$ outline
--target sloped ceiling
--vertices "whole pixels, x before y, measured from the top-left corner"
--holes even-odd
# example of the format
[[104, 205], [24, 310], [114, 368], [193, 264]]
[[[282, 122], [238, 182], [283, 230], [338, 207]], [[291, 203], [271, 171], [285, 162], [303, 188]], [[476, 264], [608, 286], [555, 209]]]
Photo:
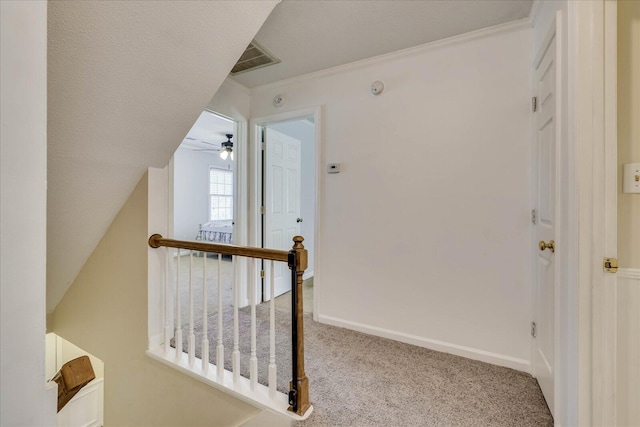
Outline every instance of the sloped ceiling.
[[107, 1], [75, 2], [49, 1], [48, 97], [47, 310], [53, 310], [148, 167], [164, 167], [241, 54], [279, 0], [257, 1], [158, 2], [140, 1], [115, 2]]
[[233, 79], [250, 88], [411, 47], [511, 21], [528, 17], [533, 0], [430, 0], [426, 1], [404, 0], [331, 0], [297, 1], [286, 0], [278, 5], [255, 37], [258, 42], [279, 59], [281, 63], [236, 75]]

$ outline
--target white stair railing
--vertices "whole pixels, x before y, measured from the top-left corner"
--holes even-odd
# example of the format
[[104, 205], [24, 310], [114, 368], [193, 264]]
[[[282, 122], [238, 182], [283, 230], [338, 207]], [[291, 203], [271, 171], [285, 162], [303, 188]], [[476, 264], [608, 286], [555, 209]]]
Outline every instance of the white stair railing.
[[270, 358], [268, 374], [269, 372], [269, 395], [272, 399], [275, 397], [277, 390], [276, 386], [277, 380], [277, 372], [275, 346], [275, 298], [273, 297], [275, 294], [274, 261], [272, 259], [269, 264], [270, 290], [271, 299], [270, 300]]
[[[209, 352], [208, 329], [208, 313], [207, 284], [207, 270], [206, 253], [204, 253], [203, 266], [202, 306], [202, 322], [203, 326], [202, 333], [202, 341], [201, 348], [202, 354], [201, 359], [203, 372], [208, 374], [209, 364]], [[217, 257], [220, 257], [219, 253]], [[217, 360], [223, 360], [222, 358]]]
[[217, 364], [216, 368], [217, 372], [217, 378], [219, 382], [223, 382], [224, 368], [224, 355], [223, 332], [223, 303], [222, 294], [223, 290], [222, 285], [222, 260], [221, 262], [222, 255], [218, 253], [217, 255], [218, 267], [218, 281], [217, 279], [218, 293], [217, 336], [216, 358]]
[[[148, 354], [209, 384], [221, 387], [232, 393], [251, 399], [260, 405], [290, 414], [297, 419], [305, 419], [312, 409], [308, 401], [308, 381], [304, 369], [302, 310], [302, 275], [306, 266], [306, 251], [303, 246], [301, 237], [294, 238], [295, 244], [291, 251], [285, 251], [165, 239], [158, 235], [152, 235], [149, 240], [150, 246], [156, 248], [164, 246], [167, 252], [163, 290], [164, 312], [164, 342], [156, 349], [149, 349]], [[249, 371], [248, 379], [241, 375], [240, 316], [240, 287], [235, 278], [235, 264], [238, 256], [248, 257], [255, 271], [255, 259], [265, 260], [264, 266], [268, 272], [265, 284], [273, 297], [275, 289], [274, 273], [276, 268], [275, 262], [287, 262], [291, 270], [292, 296], [292, 352], [293, 378], [288, 396], [277, 389], [276, 336], [276, 314], [274, 298], [269, 301], [269, 322], [268, 375], [265, 384], [260, 384], [258, 371], [257, 312], [258, 299], [255, 286], [249, 286], [250, 332]], [[223, 267], [222, 255], [231, 255], [232, 284], [233, 348], [231, 355], [231, 371], [225, 370], [224, 315], [231, 308], [224, 305]], [[213, 339], [216, 344], [215, 365], [209, 361], [209, 351], [208, 260], [207, 253], [215, 253], [217, 257], [217, 278], [215, 282], [217, 293], [217, 336]], [[196, 363], [196, 321], [195, 304], [197, 284], [195, 278], [194, 255], [202, 254], [202, 314], [197, 318], [202, 321], [200, 363]], [[188, 284], [183, 283], [184, 279], [181, 274], [182, 249], [188, 249]], [[169, 263], [175, 264], [175, 287], [171, 286]], [[183, 327], [187, 327], [187, 352], [183, 348]], [[188, 291], [188, 302], [183, 300], [182, 290]], [[174, 328], [171, 327], [171, 313], [175, 313]], [[188, 313], [188, 325], [184, 325], [183, 318]]]

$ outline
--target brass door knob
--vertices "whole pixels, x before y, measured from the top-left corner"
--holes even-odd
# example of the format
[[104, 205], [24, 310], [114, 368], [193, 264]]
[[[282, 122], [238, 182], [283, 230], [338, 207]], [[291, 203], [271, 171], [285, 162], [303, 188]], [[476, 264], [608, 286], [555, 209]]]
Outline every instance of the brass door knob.
[[553, 254], [555, 251], [555, 244], [554, 240], [551, 240], [547, 243], [543, 242], [545, 241], [540, 241], [539, 243], [539, 247], [540, 251], [544, 251], [545, 249], [549, 249]]

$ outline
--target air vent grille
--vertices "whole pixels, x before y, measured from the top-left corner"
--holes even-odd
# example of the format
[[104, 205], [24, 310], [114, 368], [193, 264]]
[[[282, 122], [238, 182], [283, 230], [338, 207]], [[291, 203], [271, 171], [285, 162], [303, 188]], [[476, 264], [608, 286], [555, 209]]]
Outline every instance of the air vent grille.
[[231, 71], [232, 76], [256, 69], [279, 63], [280, 61], [256, 42], [252, 41], [247, 47], [244, 52]]

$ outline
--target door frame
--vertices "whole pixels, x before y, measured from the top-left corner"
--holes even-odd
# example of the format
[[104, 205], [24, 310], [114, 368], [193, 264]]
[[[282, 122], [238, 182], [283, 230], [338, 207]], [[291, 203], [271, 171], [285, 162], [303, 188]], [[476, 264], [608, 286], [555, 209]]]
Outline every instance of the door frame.
[[[559, 281], [555, 287], [562, 295], [558, 309], [562, 316], [555, 332], [557, 337], [555, 387], [556, 425], [616, 425], [616, 274], [603, 273], [603, 258], [617, 256], [617, 104], [617, 0], [595, 0], [587, 2], [561, 2], [550, 7], [556, 9], [557, 47], [563, 50], [558, 75], [562, 80], [563, 92], [559, 93], [562, 105], [558, 118], [566, 143], [558, 172], [561, 198], [561, 234], [556, 230], [557, 240], [556, 261]], [[550, 3], [535, 0], [533, 9], [540, 10]]]
[[[262, 219], [260, 208], [262, 204], [261, 197], [263, 181], [263, 170], [261, 151], [261, 128], [274, 123], [310, 117], [314, 118], [315, 157], [316, 167], [315, 175], [316, 189], [315, 203], [314, 246], [314, 275], [313, 298], [313, 319], [317, 321], [318, 317], [321, 283], [320, 258], [319, 253], [321, 245], [320, 240], [321, 219], [320, 214], [320, 195], [322, 190], [321, 173], [321, 167], [323, 163], [321, 146], [322, 136], [321, 106], [294, 110], [267, 116], [252, 118], [249, 123], [249, 150], [250, 155], [249, 168], [249, 246], [259, 246], [262, 241]], [[251, 284], [257, 293], [260, 285], [259, 268], [255, 267], [249, 274]]]
[[570, 32], [569, 37], [569, 75], [572, 80], [569, 89], [570, 150], [569, 154], [570, 188], [570, 220], [575, 223], [570, 238], [576, 241], [569, 279], [576, 282], [577, 323], [577, 425], [616, 425], [616, 275], [603, 271], [603, 257], [617, 257], [617, 0], [600, 0], [586, 2], [568, 2]]

